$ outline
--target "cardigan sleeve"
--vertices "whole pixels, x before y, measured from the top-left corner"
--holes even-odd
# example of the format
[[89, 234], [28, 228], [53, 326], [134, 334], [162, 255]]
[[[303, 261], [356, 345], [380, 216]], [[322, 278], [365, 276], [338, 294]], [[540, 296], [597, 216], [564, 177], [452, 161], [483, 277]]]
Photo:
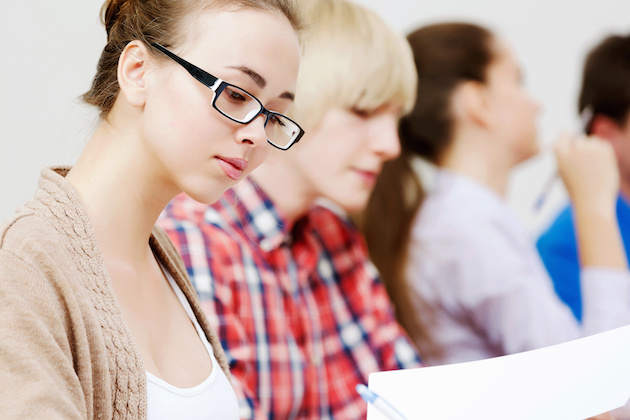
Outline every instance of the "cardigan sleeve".
[[90, 416], [88, 405], [80, 382], [74, 368], [74, 362], [70, 344], [71, 331], [67, 329], [67, 315], [64, 311], [61, 294], [55, 292], [42, 272], [32, 267], [8, 251], [0, 248], [0, 334], [0, 419], [44, 418], [49, 419], [84, 419]]

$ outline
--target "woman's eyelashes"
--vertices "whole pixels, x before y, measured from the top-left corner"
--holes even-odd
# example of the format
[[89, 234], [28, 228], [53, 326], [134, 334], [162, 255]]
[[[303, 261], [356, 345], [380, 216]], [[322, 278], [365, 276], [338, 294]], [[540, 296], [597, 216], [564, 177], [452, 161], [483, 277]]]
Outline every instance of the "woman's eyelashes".
[[373, 110], [369, 110], [357, 107], [353, 107], [352, 109], [351, 107], [351, 112], [357, 116], [363, 118], [367, 118], [371, 116], [374, 111]]

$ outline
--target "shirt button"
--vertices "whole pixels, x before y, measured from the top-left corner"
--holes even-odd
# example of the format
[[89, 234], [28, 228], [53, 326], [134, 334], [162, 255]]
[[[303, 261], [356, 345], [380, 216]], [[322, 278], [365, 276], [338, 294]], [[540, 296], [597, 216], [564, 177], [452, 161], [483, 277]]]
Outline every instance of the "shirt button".
[[270, 240], [267, 238], [265, 238], [261, 240], [260, 245], [261, 249], [263, 249], [263, 251], [268, 252], [272, 249], [272, 245]]

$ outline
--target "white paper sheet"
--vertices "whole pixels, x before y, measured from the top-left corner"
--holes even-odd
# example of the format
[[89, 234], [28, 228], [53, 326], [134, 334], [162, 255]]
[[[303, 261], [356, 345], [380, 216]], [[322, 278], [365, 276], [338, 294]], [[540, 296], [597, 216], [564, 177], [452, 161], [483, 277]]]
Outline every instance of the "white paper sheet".
[[[410, 420], [487, 420], [491, 419], [512, 420], [582, 420], [623, 406], [630, 397], [630, 325], [621, 328], [562, 344], [522, 353], [478, 361], [441, 366], [373, 373], [369, 378], [369, 388], [388, 401]], [[368, 407], [368, 420], [383, 420], [387, 419], [372, 407]]]

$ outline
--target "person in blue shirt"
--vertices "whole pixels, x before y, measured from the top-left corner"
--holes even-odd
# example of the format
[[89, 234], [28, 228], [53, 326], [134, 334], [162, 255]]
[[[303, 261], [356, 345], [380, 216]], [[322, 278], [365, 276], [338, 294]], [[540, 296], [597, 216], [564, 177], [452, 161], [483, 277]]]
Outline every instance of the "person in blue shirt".
[[[627, 257], [630, 261], [630, 181], [630, 34], [609, 36], [592, 49], [586, 58], [579, 102], [579, 112], [591, 106], [593, 112], [591, 120], [587, 126], [587, 133], [601, 138], [611, 143], [616, 154], [620, 173], [620, 192], [617, 203], [617, 218]], [[582, 319], [582, 300], [580, 286], [580, 271], [576, 236], [573, 209], [571, 204], [562, 210], [553, 222], [537, 241], [537, 247], [552, 280], [557, 294], [571, 309], [578, 320]]]

